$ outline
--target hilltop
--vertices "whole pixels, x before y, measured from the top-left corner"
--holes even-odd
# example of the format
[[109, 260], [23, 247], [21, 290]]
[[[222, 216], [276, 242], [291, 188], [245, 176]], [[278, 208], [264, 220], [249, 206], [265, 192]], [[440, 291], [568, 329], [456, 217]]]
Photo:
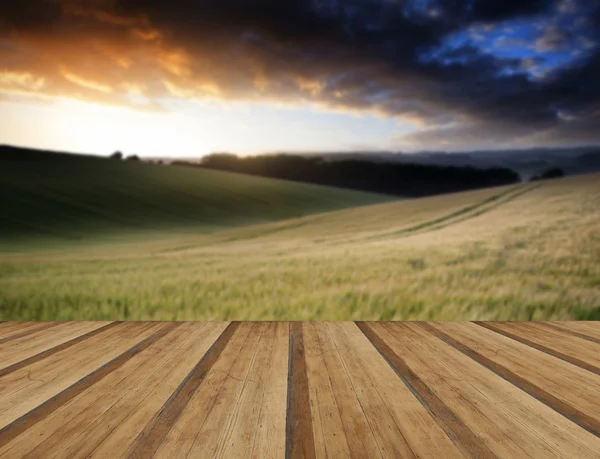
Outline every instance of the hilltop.
[[171, 236], [184, 233], [196, 234], [245, 225], [269, 222], [323, 212], [389, 201], [396, 199], [385, 195], [250, 176], [228, 172], [144, 163], [139, 161], [123, 161], [99, 157], [14, 148], [3, 146], [0, 151], [0, 235], [4, 245], [22, 240], [34, 242], [38, 239], [61, 241], [95, 239], [102, 238], [110, 240]]

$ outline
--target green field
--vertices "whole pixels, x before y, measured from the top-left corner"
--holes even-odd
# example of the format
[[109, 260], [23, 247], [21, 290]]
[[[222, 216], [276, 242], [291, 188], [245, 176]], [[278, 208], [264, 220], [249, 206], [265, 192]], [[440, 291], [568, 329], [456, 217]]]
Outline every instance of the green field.
[[8, 174], [2, 162], [2, 240], [0, 258], [0, 320], [99, 319], [212, 320], [381, 320], [404, 319], [443, 320], [477, 320], [600, 319], [600, 174], [590, 175], [411, 200], [392, 200], [388, 197], [196, 169], [88, 159], [65, 172], [64, 164], [41, 165], [34, 161], [10, 164]]
[[7, 154], [0, 148], [0, 250], [42, 248], [53, 244], [61, 246], [66, 242], [87, 244], [102, 241], [115, 241], [147, 239], [212, 232], [221, 229], [273, 221], [321, 212], [394, 200], [388, 196], [278, 180], [260, 178], [239, 174], [178, 166], [163, 166], [132, 161], [120, 161], [101, 158], [27, 151]]

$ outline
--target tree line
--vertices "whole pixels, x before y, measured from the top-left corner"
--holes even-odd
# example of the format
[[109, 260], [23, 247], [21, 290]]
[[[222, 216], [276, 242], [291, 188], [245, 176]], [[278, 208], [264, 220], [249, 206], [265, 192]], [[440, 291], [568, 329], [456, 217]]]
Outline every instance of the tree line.
[[191, 163], [176, 160], [173, 164], [201, 167], [304, 182], [410, 197], [416, 197], [518, 183], [521, 179], [516, 172], [506, 168], [479, 169], [468, 166], [443, 166], [373, 162], [361, 159], [333, 160], [326, 161], [321, 157], [310, 157], [283, 154], [242, 157], [225, 153], [216, 153], [204, 157], [200, 163]]

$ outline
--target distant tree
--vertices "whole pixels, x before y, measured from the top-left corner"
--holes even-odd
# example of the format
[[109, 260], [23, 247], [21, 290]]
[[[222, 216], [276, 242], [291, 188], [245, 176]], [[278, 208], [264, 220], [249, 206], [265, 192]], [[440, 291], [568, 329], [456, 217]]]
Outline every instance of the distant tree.
[[119, 160], [123, 159], [123, 154], [119, 151], [117, 151], [110, 155], [110, 159], [114, 159]]
[[140, 160], [139, 156], [135, 155], [131, 155], [126, 158], [127, 160], [138, 161]]
[[559, 168], [552, 168], [543, 172], [542, 174], [538, 175], [532, 177], [530, 181], [535, 181], [547, 179], [560, 178], [565, 176], [563, 175], [565, 175], [563, 170]]
[[565, 176], [563, 175], [565, 175], [563, 170], [559, 168], [553, 168], [544, 172], [541, 176], [543, 179], [560, 178]]
[[347, 159], [338, 161], [325, 161], [320, 157], [311, 157], [283, 154], [239, 157], [232, 154], [219, 153], [204, 156], [200, 164], [192, 164], [180, 161], [175, 164], [232, 171], [255, 175], [347, 188], [413, 197], [474, 189], [489, 186], [496, 186], [520, 182], [520, 176], [510, 169], [502, 168], [478, 169], [471, 167], [439, 166], [402, 163], [373, 162], [368, 160]]

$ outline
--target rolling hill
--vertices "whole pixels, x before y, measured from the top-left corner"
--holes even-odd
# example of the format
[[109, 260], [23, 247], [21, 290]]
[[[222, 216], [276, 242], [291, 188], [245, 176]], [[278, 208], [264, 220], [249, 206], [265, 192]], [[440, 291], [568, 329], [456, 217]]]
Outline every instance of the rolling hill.
[[388, 201], [397, 199], [384, 195], [249, 176], [241, 174], [175, 166], [164, 166], [133, 161], [122, 161], [90, 156], [83, 156], [4, 147], [0, 147], [0, 244], [5, 250], [9, 245], [24, 241], [30, 244], [40, 240], [53, 241], [147, 238], [186, 233], [204, 233], [230, 227], [267, 222], [327, 211]]
[[[150, 240], [138, 239], [98, 245], [75, 241], [52, 250], [35, 250], [33, 240], [22, 250], [0, 253], [0, 320], [98, 319], [129, 320], [373, 320], [413, 319], [424, 320], [497, 320], [600, 319], [600, 174], [587, 175], [424, 198], [375, 204], [200, 234], [164, 232]], [[272, 195], [270, 204], [255, 208], [267, 210], [277, 202]], [[141, 166], [109, 163], [109, 168]], [[274, 209], [267, 216], [283, 215]]]

